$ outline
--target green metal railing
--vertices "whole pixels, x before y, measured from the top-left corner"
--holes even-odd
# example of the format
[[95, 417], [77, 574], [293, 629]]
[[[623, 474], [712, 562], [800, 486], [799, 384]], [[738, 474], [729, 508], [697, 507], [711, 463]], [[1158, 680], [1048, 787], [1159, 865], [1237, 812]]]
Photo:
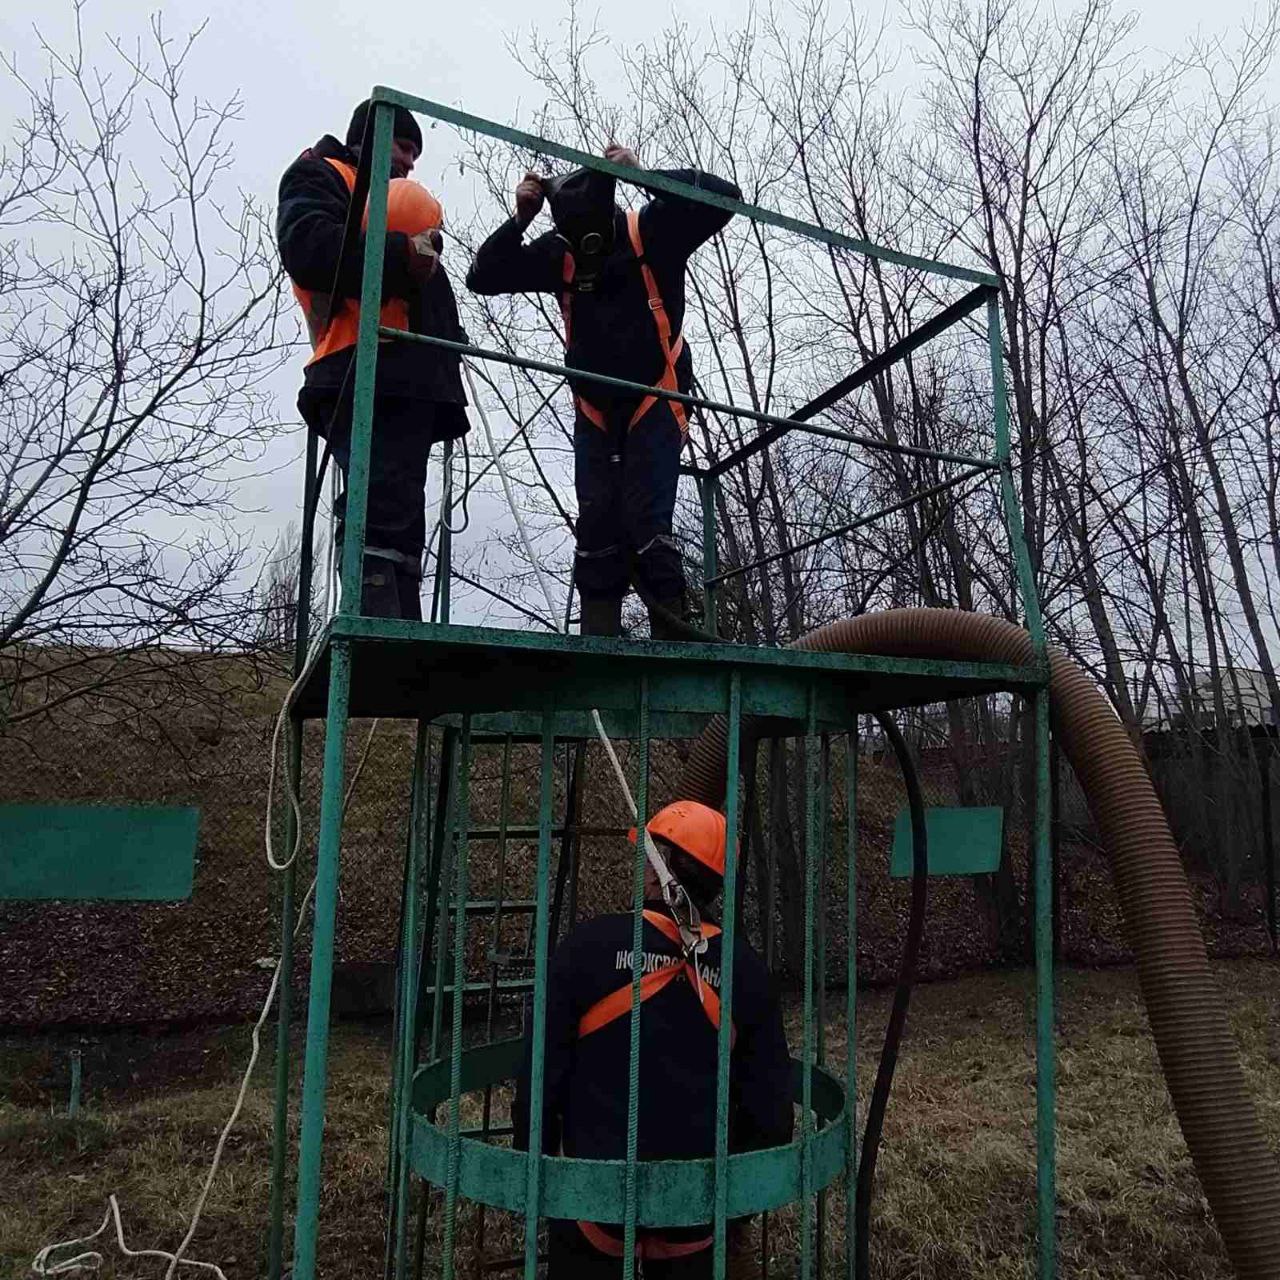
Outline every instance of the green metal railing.
[[[1004, 690], [1034, 701], [1036, 762], [1037, 1218], [1041, 1280], [1055, 1275], [1052, 910], [1049, 849], [1047, 668], [1043, 627], [1013, 477], [996, 278], [984, 272], [914, 257], [606, 160], [394, 90], [375, 88], [343, 250], [354, 252], [368, 197], [339, 610], [309, 653], [305, 602], [300, 617], [289, 775], [295, 787], [301, 771], [301, 720], [326, 717], [292, 1261], [294, 1280], [314, 1280], [319, 1216], [329, 1026], [348, 716], [397, 715], [419, 722], [402, 901], [389, 1134], [387, 1276], [457, 1275], [463, 1201], [524, 1215], [522, 1255], [513, 1261], [533, 1280], [541, 1217], [581, 1218], [622, 1224], [626, 1275], [634, 1275], [633, 1241], [642, 1226], [712, 1224], [715, 1275], [724, 1275], [731, 1220], [757, 1214], [767, 1214], [798, 1203], [800, 1276], [822, 1274], [828, 1234], [828, 1189], [844, 1180], [844, 1272], [854, 1275], [854, 1193], [858, 1164], [856, 1075], [856, 825], [858, 716], [867, 712]], [[721, 475], [795, 432], [966, 468], [907, 501], [808, 540], [810, 547], [933, 495], [996, 477], [1035, 661], [1029, 667], [546, 636], [451, 625], [452, 544], [448, 454], [431, 623], [359, 617], [377, 352], [384, 339], [428, 343], [482, 360], [639, 391], [756, 422], [763, 431], [713, 466], [681, 468], [697, 480], [702, 505], [704, 625], [716, 632], [719, 590], [733, 578], [764, 570], [776, 556], [721, 572], [716, 557], [716, 489]], [[392, 112], [397, 105], [449, 124], [793, 232], [809, 240], [974, 287], [892, 347], [790, 415], [775, 415], [379, 325], [388, 184], [369, 175], [389, 173]], [[740, 729], [767, 725], [774, 764], [787, 737], [803, 743], [805, 839], [802, 1043], [794, 1077], [800, 1130], [790, 1147], [737, 1153], [729, 1146], [729, 1075], [734, 965], [722, 964], [715, 1147], [706, 1160], [647, 1163], [637, 1159], [643, 853], [638, 842], [632, 869], [633, 963], [626, 1156], [615, 1162], [539, 1154], [548, 960], [564, 895], [575, 896], [574, 840], [580, 838], [581, 743], [597, 707], [614, 737], [631, 739], [639, 818], [650, 811], [650, 741], [688, 735], [717, 714], [729, 722], [725, 815], [733, 848], [741, 825]], [[993, 457], [934, 450], [852, 435], [810, 420], [984, 305], [993, 390]], [[512, 1077], [520, 1041], [494, 1040], [501, 982], [493, 965], [468, 979], [467, 942], [487, 913], [495, 944], [505, 910], [506, 873], [483, 909], [468, 898], [471, 843], [496, 834], [505, 869], [509, 840], [537, 838], [531, 897], [524, 898], [533, 978], [530, 1152], [501, 1146], [504, 1126], [492, 1124], [493, 1088]], [[832, 734], [845, 736], [847, 919], [844, 1081], [826, 1071], [826, 924]], [[269, 1275], [278, 1280], [284, 1266], [291, 984], [296, 883], [292, 870], [285, 880]], [[503, 750], [503, 801], [487, 829], [473, 826], [470, 781], [475, 754]], [[537, 812], [516, 820], [510, 785], [512, 741], [538, 747]], [[737, 861], [726, 867], [723, 954], [730, 958], [742, 927]], [[487, 1000], [483, 1041], [467, 1046], [467, 994]], [[556, 823], [556, 753], [565, 759], [564, 817]], [[480, 1128], [463, 1126], [464, 1097], [483, 1097]], [[771, 920], [777, 859], [771, 824], [767, 912]], [[307, 456], [307, 501], [318, 486], [313, 440]], [[411, 1225], [413, 1180], [422, 1184], [415, 1231]], [[438, 1231], [430, 1232], [432, 1187], [439, 1193]], [[551, 885], [553, 841], [562, 838], [554, 892]], [[768, 924], [760, 943], [768, 960], [774, 949]], [[310, 557], [304, 563], [302, 601], [310, 588]]]

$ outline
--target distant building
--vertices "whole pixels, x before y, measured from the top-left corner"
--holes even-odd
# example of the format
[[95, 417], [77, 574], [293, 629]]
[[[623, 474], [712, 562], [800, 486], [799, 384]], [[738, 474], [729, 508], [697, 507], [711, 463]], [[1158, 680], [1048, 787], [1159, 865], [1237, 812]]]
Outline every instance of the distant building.
[[[1273, 707], [1266, 680], [1262, 672], [1243, 668], [1227, 668], [1221, 674], [1218, 683], [1230, 727], [1251, 727], [1278, 724], [1277, 708]], [[1215, 681], [1207, 674], [1196, 681], [1194, 694], [1199, 711], [1206, 724], [1212, 724], [1215, 714]]]

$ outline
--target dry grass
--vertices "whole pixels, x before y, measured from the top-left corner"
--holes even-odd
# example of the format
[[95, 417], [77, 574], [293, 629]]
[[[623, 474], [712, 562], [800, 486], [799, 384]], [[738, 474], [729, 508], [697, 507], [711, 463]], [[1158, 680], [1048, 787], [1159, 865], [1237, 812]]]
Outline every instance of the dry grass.
[[[1028, 975], [998, 974], [921, 987], [916, 995], [881, 1154], [873, 1245], [874, 1274], [880, 1278], [1012, 1278], [1033, 1276], [1033, 1068]], [[240, 1029], [201, 1036], [111, 1038], [87, 1056], [87, 1112], [75, 1123], [51, 1115], [52, 1098], [64, 1099], [66, 1040], [26, 1038], [0, 1046], [0, 1185], [6, 1192], [0, 1219], [0, 1276], [22, 1276], [39, 1244], [97, 1227], [108, 1191], [119, 1192], [132, 1246], [174, 1245], [229, 1105], [247, 1034]], [[1229, 1274], [1168, 1104], [1131, 971], [1064, 973], [1060, 983], [1059, 1226], [1063, 1274], [1077, 1280], [1140, 1277], [1218, 1280]], [[364, 1280], [381, 1269], [383, 1164], [386, 1141], [386, 1034], [382, 1030], [346, 1025], [336, 1031], [320, 1254], [325, 1280]], [[232, 1280], [262, 1276], [270, 1130], [270, 1054], [268, 1050], [194, 1247], [194, 1257], [219, 1261]], [[1266, 1129], [1280, 1152], [1280, 984], [1274, 963], [1241, 960], [1217, 968]], [[861, 999], [861, 1094], [870, 1086], [888, 1002], [887, 993], [871, 993]], [[789, 1216], [774, 1223], [771, 1276], [794, 1275], [795, 1222]], [[107, 1280], [159, 1277], [161, 1264], [117, 1264], [108, 1251]], [[844, 1251], [839, 1188], [835, 1187], [826, 1248], [831, 1262]], [[842, 1070], [843, 1022], [831, 1018], [831, 1065]], [[491, 1241], [512, 1238], [512, 1223], [492, 1220]], [[463, 1241], [471, 1242], [473, 1215], [465, 1215]]]

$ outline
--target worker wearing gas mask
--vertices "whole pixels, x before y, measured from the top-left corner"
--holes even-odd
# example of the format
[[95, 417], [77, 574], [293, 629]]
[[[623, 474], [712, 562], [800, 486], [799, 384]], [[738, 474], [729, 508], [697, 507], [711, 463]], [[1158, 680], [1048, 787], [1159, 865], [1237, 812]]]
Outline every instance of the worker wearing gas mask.
[[[712, 206], [657, 192], [639, 210], [623, 211], [615, 203], [615, 177], [587, 169], [553, 179], [528, 173], [515, 190], [516, 213], [479, 248], [466, 282], [482, 296], [539, 291], [559, 297], [568, 367], [687, 394], [692, 383], [692, 360], [682, 334], [685, 309], [685, 271], [692, 252], [724, 228], [732, 214]], [[575, 484], [578, 506], [575, 578], [580, 598], [582, 634], [620, 635], [622, 602], [632, 582], [649, 607], [651, 635], [661, 639], [680, 638], [687, 609], [685, 582], [673, 528], [680, 453], [687, 435], [687, 408], [661, 397], [617, 389], [584, 379], [571, 379], [575, 405]], [[742, 195], [737, 185], [695, 169], [657, 171], [661, 176], [734, 199]], [[555, 228], [525, 244], [523, 235], [547, 202]], [[630, 148], [611, 145], [604, 158], [633, 168], [639, 163]]]
[[[723, 814], [695, 801], [678, 801], [659, 811], [647, 825], [641, 997], [637, 1151], [640, 1160], [679, 1160], [711, 1157], [715, 1143], [718, 1035], [723, 965], [720, 930], [712, 918], [725, 871], [726, 823]], [[620, 1160], [627, 1154], [634, 917], [620, 912], [586, 921], [573, 930], [551, 958], [547, 987], [542, 1134], [543, 1152], [585, 1159]], [[765, 964], [740, 935], [735, 939], [730, 1074], [729, 1145], [733, 1152], [787, 1145], [793, 1133], [791, 1067], [779, 1002]], [[623, 1228], [618, 1224], [555, 1220], [550, 1223], [548, 1280], [612, 1280], [623, 1275]], [[713, 1274], [711, 1226], [641, 1228], [637, 1234], [638, 1272], [651, 1280], [700, 1280]], [[528, 1033], [512, 1110], [515, 1147], [529, 1150], [532, 1033]], [[731, 1275], [746, 1274], [750, 1239], [745, 1223], [734, 1223], [730, 1234]]]

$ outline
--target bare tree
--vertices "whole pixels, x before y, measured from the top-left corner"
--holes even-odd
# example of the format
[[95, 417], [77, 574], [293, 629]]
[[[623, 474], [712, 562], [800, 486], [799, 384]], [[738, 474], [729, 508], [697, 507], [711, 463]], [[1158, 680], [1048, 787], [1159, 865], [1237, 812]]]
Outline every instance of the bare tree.
[[266, 210], [234, 188], [230, 175], [239, 99], [210, 102], [188, 91], [184, 77], [195, 34], [175, 41], [155, 19], [147, 40], [130, 47], [116, 37], [105, 59], [89, 57], [78, 4], [75, 39], [65, 51], [42, 42], [46, 69], [35, 79], [11, 57], [3, 66], [27, 102], [11, 143], [0, 156], [0, 551], [0, 656], [5, 663], [0, 728], [21, 723], [92, 691], [125, 698], [150, 654], [157, 680], [178, 681], [188, 664], [220, 651], [254, 646], [250, 547], [231, 527], [238, 481], [250, 472], [276, 426], [265, 380], [287, 353], [281, 322], [280, 280]]

